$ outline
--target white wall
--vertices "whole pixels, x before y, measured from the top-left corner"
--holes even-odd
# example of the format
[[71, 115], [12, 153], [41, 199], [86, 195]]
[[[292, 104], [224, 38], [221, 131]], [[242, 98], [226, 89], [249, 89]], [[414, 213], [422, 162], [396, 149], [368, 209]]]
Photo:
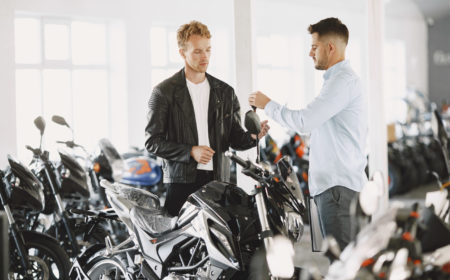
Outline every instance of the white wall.
[[427, 25], [423, 15], [416, 5], [412, 0], [391, 0], [386, 5], [385, 36], [387, 40], [400, 40], [404, 42], [406, 51], [406, 71], [407, 69], [406, 82], [407, 86], [411, 86], [428, 95], [428, 34]]
[[[199, 0], [194, 1], [172, 0], [163, 1], [151, 0], [99, 0], [95, 1], [85, 0], [3, 0], [0, 9], [0, 37], [3, 41], [0, 45], [0, 130], [2, 134], [0, 142], [0, 168], [6, 163], [5, 154], [10, 153], [15, 154], [16, 146], [14, 69], [13, 22], [15, 12], [26, 12], [54, 16], [93, 19], [98, 18], [116, 21], [123, 21], [126, 35], [126, 83], [123, 96], [127, 96], [122, 107], [127, 117], [128, 130], [123, 132], [128, 138], [128, 144], [143, 147], [144, 129], [146, 122], [147, 101], [150, 95], [151, 87], [150, 43], [149, 39], [150, 25], [171, 25], [175, 29], [180, 25], [195, 18], [207, 24], [214, 35], [215, 30], [222, 29], [230, 30], [233, 36], [233, 1]], [[350, 38], [361, 38], [361, 60], [364, 66], [367, 60], [365, 56], [367, 47], [364, 39], [366, 35], [365, 7], [363, 1], [355, 0], [329, 1], [255, 0], [255, 34], [261, 34], [268, 32], [281, 32], [305, 34], [303, 54], [304, 79], [310, 81], [315, 79], [311, 61], [308, 56], [310, 43], [307, 39], [307, 25], [326, 17], [333, 16], [340, 17], [350, 30]], [[427, 34], [425, 22], [416, 8], [409, 0], [391, 0], [387, 5], [386, 38], [399, 38], [405, 41], [408, 61], [407, 74], [408, 83], [423, 91], [427, 90]], [[315, 89], [313, 83], [305, 83], [304, 91], [308, 100], [313, 97]], [[229, 48], [234, 52], [234, 42], [231, 37]], [[367, 79], [365, 71], [361, 71], [363, 82]], [[228, 82], [234, 86], [233, 74]], [[120, 104], [116, 104], [114, 110], [120, 110]], [[234, 66], [233, 59], [230, 69]]]
[[0, 38], [2, 38], [2, 42], [0, 45], [0, 168], [4, 168], [7, 162], [6, 157], [7, 153], [15, 154], [16, 148], [16, 128], [15, 123], [16, 117], [15, 102], [15, 98], [14, 94], [15, 90], [14, 75], [14, 54], [13, 9], [13, 4], [7, 1], [0, 5]]
[[[230, 30], [230, 38], [233, 33], [232, 1], [208, 0], [187, 1], [177, 0], [160, 1], [154, 0], [134, 0], [130, 1], [116, 0], [100, 0], [96, 1], [82, 0], [73, 1], [43, 0], [30, 1], [24, 0], [3, 0], [0, 6], [0, 37], [3, 41], [0, 45], [0, 90], [1, 94], [0, 111], [0, 127], [2, 134], [0, 145], [0, 168], [6, 164], [6, 153], [16, 154], [15, 98], [14, 79], [15, 70], [14, 57], [14, 16], [16, 12], [20, 13], [93, 20], [98, 19], [122, 23], [125, 29], [126, 43], [126, 72], [116, 74], [126, 74], [127, 82], [123, 89], [126, 99], [115, 100], [112, 104], [113, 108], [112, 117], [122, 116], [124, 112], [128, 123], [127, 130], [123, 131], [114, 126], [112, 136], [119, 137], [118, 132], [126, 135], [129, 145], [144, 147], [144, 130], [146, 123], [147, 102], [151, 92], [150, 29], [151, 25], [173, 26], [175, 32], [180, 25], [192, 20], [198, 20], [208, 25], [213, 35], [216, 30]], [[233, 73], [227, 73], [230, 85], [234, 83]], [[234, 40], [229, 40], [228, 45], [229, 49], [234, 50]], [[122, 28], [119, 23], [117, 28]]]

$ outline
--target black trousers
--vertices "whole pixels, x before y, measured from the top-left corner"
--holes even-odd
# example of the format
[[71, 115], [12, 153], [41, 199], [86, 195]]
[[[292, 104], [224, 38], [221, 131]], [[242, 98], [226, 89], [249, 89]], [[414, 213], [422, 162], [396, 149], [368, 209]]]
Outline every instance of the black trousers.
[[208, 183], [214, 180], [213, 171], [197, 170], [196, 181], [193, 183], [170, 183], [166, 184], [167, 188], [167, 192], [165, 204], [164, 206], [167, 210], [170, 215], [174, 216], [178, 216], [180, 210], [187, 199], [190, 195], [198, 190], [203, 186]]
[[355, 225], [353, 225], [350, 216], [350, 205], [352, 201], [359, 193], [342, 186], [335, 186], [318, 195], [314, 196], [314, 200], [317, 206], [321, 228], [322, 234], [325, 238], [328, 234], [334, 237], [342, 250], [346, 247], [351, 240], [351, 234]]

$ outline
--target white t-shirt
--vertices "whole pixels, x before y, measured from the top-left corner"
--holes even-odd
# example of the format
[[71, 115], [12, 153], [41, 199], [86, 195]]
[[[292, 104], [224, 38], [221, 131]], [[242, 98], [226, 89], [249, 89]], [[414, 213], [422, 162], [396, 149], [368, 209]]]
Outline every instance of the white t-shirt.
[[[186, 79], [187, 86], [190, 94], [191, 99], [193, 104], [195, 116], [198, 135], [198, 146], [206, 146], [210, 147], [209, 139], [208, 126], [208, 113], [210, 90], [210, 86], [206, 78], [202, 83], [195, 84]], [[213, 171], [213, 164], [212, 159], [206, 164], [198, 164], [197, 169]]]

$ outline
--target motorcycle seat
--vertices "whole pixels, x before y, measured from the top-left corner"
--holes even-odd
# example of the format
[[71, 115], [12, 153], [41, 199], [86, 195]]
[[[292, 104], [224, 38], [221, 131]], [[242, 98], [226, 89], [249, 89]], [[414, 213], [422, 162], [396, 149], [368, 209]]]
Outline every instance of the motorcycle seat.
[[133, 224], [137, 226], [148, 233], [153, 236], [158, 236], [163, 234], [166, 232], [171, 231], [175, 229], [178, 217], [173, 217], [169, 215], [161, 209], [151, 209], [144, 207], [138, 206], [134, 206], [130, 212], [130, 216]]
[[152, 193], [148, 191], [134, 187], [127, 186], [119, 183], [120, 188], [115, 189], [118, 191], [119, 195], [128, 200], [139, 206], [150, 209], [156, 210], [160, 210], [161, 208], [160, 204], [159, 197]]

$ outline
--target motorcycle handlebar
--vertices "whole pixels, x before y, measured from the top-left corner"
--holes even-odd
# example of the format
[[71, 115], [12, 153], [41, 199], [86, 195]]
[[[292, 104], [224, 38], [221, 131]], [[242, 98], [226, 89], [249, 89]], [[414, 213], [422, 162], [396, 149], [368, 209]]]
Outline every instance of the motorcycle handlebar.
[[226, 151], [225, 154], [225, 156], [229, 157], [232, 160], [241, 166], [245, 168], [249, 168], [251, 164], [249, 161], [246, 161], [244, 160], [240, 157], [236, 155], [229, 151]]
[[61, 144], [63, 144], [70, 148], [78, 147], [82, 147], [81, 146], [77, 144], [72, 141], [56, 141], [56, 143]]
[[35, 149], [28, 145], [26, 145], [25, 148], [31, 151], [34, 155], [38, 155], [40, 154], [40, 150], [39, 149]]

